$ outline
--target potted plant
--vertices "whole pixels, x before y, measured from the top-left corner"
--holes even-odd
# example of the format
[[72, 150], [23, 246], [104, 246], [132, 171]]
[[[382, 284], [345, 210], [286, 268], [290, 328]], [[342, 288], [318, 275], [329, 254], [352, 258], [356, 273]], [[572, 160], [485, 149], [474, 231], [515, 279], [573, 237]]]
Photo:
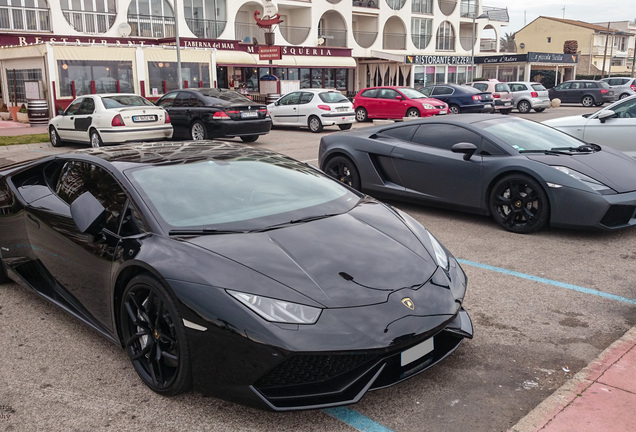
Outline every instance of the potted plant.
[[14, 121], [18, 121], [17, 118], [17, 114], [20, 108], [21, 107], [15, 106], [11, 106], [8, 108], [11, 116], [11, 119]]
[[28, 111], [25, 105], [23, 104], [22, 104], [17, 113], [17, 121], [21, 123], [29, 123], [28, 116]]
[[8, 108], [3, 104], [4, 105], [0, 106], [0, 118], [3, 120], [9, 120], [11, 119], [11, 115], [9, 112]]

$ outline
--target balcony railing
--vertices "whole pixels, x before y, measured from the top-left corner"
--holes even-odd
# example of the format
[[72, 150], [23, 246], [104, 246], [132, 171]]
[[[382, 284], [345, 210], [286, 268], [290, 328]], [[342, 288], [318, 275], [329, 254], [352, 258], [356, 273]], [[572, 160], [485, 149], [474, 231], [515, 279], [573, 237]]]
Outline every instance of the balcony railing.
[[378, 9], [379, 8], [378, 1], [381, 1], [379, 0], [353, 0], [353, 6], [363, 7], [370, 8], [374, 8]]
[[87, 12], [63, 10], [63, 14], [68, 22], [76, 31], [86, 33], [93, 34], [106, 33], [112, 26], [116, 17], [116, 13], [94, 12]]
[[364, 48], [368, 48], [374, 43], [377, 38], [378, 32], [373, 32], [353, 31], [354, 38], [358, 45]]
[[480, 51], [483, 52], [496, 52], [496, 49], [497, 43], [496, 39], [481, 39], [480, 42]]
[[460, 37], [460, 44], [462, 49], [468, 51], [472, 50], [473, 45], [477, 42], [477, 40], [473, 38], [469, 37]]
[[319, 37], [323, 38], [325, 41], [324, 45], [331, 47], [347, 47], [347, 30], [341, 30], [325, 29], [319, 31]]
[[246, 23], [237, 21], [235, 24], [235, 36], [237, 40], [243, 41], [247, 42], [264, 44], [265, 42], [264, 30], [255, 24]]
[[220, 37], [225, 28], [227, 21], [208, 20], [200, 19], [193, 19], [187, 18], [186, 21], [189, 28], [198, 38], [209, 39], [216, 39]]
[[300, 45], [306, 40], [308, 36], [310, 31], [310, 27], [299, 27], [295, 26], [279, 25], [279, 29], [283, 37], [289, 44], [296, 45]]
[[50, 32], [51, 30], [49, 10], [47, 9], [15, 7], [7, 7], [5, 6], [0, 8], [0, 30], [26, 30], [38, 32]]
[[406, 34], [384, 33], [383, 38], [383, 49], [387, 49], [402, 50], [406, 49]]
[[417, 49], [425, 49], [430, 42], [431, 38], [432, 40], [432, 35], [428, 34], [412, 34], [411, 36], [413, 43]]
[[164, 17], [128, 14], [128, 23], [131, 27], [131, 35], [134, 36], [145, 37], [168, 38], [175, 37], [175, 22], [174, 17]]

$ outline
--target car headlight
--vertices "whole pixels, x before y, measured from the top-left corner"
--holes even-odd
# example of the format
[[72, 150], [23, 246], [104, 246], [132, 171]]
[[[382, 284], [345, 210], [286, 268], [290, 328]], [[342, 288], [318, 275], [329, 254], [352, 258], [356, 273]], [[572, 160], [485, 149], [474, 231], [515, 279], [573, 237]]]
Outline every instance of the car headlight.
[[314, 324], [318, 319], [322, 311], [322, 309], [281, 300], [274, 299], [262, 296], [229, 290], [225, 290], [232, 296], [264, 319], [271, 322], [295, 324]]
[[435, 109], [436, 108], [432, 105], [427, 103], [423, 103], [425, 104], [422, 104], [424, 109], [431, 110]]
[[614, 191], [604, 184], [588, 176], [570, 168], [562, 166], [554, 166], [552, 167], [582, 182], [594, 190], [600, 193], [609, 193]]
[[426, 231], [431, 242], [433, 247], [434, 257], [437, 264], [444, 269], [448, 271], [449, 267], [449, 261], [448, 256], [444, 249], [441, 245], [436, 239], [430, 232]]

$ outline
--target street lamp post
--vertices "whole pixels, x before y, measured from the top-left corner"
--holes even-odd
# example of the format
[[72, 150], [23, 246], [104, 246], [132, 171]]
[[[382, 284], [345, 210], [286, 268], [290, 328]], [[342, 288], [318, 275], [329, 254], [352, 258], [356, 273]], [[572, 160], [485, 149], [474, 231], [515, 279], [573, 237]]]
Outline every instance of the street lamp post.
[[477, 16], [474, 12], [472, 15], [472, 33], [471, 56], [471, 75], [470, 73], [471, 78], [469, 82], [471, 82], [474, 80], [475, 58], [474, 60], [475, 42], [476, 36], [475, 31], [476, 19], [489, 18], [487, 13]]

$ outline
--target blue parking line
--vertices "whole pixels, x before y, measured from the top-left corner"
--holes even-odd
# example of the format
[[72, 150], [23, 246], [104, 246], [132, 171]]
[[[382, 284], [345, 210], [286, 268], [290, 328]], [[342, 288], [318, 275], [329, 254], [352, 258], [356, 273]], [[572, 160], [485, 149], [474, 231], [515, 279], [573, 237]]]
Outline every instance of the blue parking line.
[[324, 409], [322, 411], [342, 422], [362, 432], [395, 432], [390, 429], [385, 427], [378, 423], [352, 409], [345, 407], [337, 407]]
[[472, 266], [522, 278], [571, 290], [587, 294], [589, 294], [634, 305], [636, 305], [636, 299], [632, 299], [592, 289], [582, 287], [575, 285], [560, 282], [505, 269], [462, 259], [457, 259], [460, 263]]

